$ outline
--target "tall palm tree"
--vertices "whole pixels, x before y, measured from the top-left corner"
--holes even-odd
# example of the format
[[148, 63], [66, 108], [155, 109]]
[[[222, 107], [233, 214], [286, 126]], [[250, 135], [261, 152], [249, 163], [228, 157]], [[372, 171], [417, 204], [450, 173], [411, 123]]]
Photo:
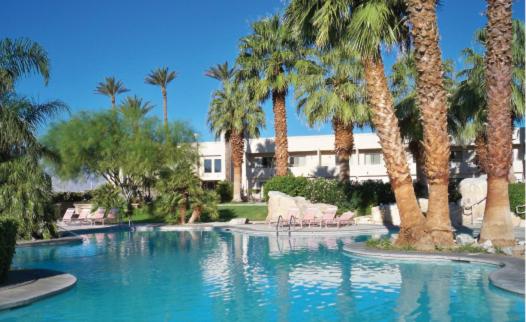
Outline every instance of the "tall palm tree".
[[110, 77], [106, 77], [104, 82], [99, 82], [95, 90], [95, 93], [107, 96], [111, 98], [112, 109], [116, 109], [116, 95], [124, 93], [130, 91], [124, 85], [122, 81], [118, 80], [117, 81], [115, 77], [111, 76]]
[[224, 84], [225, 82], [230, 81], [234, 77], [236, 72], [236, 68], [234, 67], [230, 67], [228, 63], [229, 62], [226, 62], [222, 64], [217, 64], [217, 65], [209, 68], [205, 73], [206, 76], [213, 78], [220, 81]]
[[487, 17], [488, 17], [485, 64], [486, 68], [486, 98], [488, 109], [488, 128], [492, 128], [487, 134], [488, 147], [487, 151], [488, 155], [487, 170], [488, 177], [486, 206], [480, 236], [480, 241], [491, 240], [496, 246], [509, 246], [515, 244], [513, 229], [509, 208], [508, 183], [507, 177], [512, 163], [512, 121], [511, 108], [513, 68], [512, 63], [512, 0], [488, 0]]
[[240, 48], [241, 52], [238, 58], [238, 62], [240, 66], [240, 75], [250, 86], [258, 98], [265, 100], [270, 97], [272, 98], [274, 116], [275, 142], [276, 175], [283, 176], [288, 173], [288, 145], [286, 111], [286, 97], [288, 88], [291, 83], [290, 73], [294, 66], [300, 48], [292, 36], [290, 31], [282, 22], [279, 16], [274, 16], [252, 23], [252, 34], [241, 39]]
[[15, 39], [5, 38], [0, 41], [0, 94], [14, 91], [14, 85], [17, 80], [24, 75], [36, 73], [42, 76], [46, 85], [49, 79], [49, 61], [46, 50], [37, 43], [25, 38]]
[[405, 5], [400, 1], [396, 0], [383, 1], [379, 0], [364, 1], [342, 0], [292, 0], [287, 9], [287, 18], [296, 31], [319, 46], [325, 46], [339, 41], [343, 38], [350, 39], [352, 46], [360, 53], [364, 66], [368, 103], [372, 112], [372, 120], [381, 144], [387, 170], [397, 203], [401, 220], [398, 244], [411, 244], [421, 248], [428, 248], [433, 244], [426, 231], [425, 219], [419, 207], [414, 191], [404, 148], [393, 104], [393, 100], [388, 85], [380, 50], [381, 46], [391, 47], [403, 43], [408, 33], [407, 27], [403, 22]]
[[127, 96], [124, 100], [120, 106], [119, 110], [127, 121], [131, 122], [132, 128], [135, 133], [137, 133], [139, 129], [139, 125], [140, 121], [144, 118], [146, 114], [155, 107], [149, 101], [145, 101], [141, 98], [136, 96]]
[[[486, 86], [485, 81], [484, 56], [476, 48], [466, 48], [462, 51], [464, 58], [464, 69], [459, 72], [457, 77], [463, 79], [452, 96], [450, 123], [450, 131], [456, 139], [462, 142], [470, 142], [474, 140], [475, 146], [476, 162], [482, 172], [487, 174], [487, 140], [486, 136], [487, 120]], [[513, 66], [512, 89], [511, 105], [513, 122], [519, 122], [525, 115], [524, 93], [525, 67], [524, 43], [524, 23], [519, 20], [513, 20], [512, 62]], [[478, 47], [484, 47], [486, 39], [486, 29], [480, 29], [475, 32], [475, 41]]]
[[265, 117], [262, 108], [255, 99], [251, 97], [246, 87], [235, 82], [225, 82], [223, 89], [215, 91], [213, 97], [208, 114], [208, 121], [211, 131], [218, 137], [224, 134], [226, 140], [231, 143], [231, 157], [234, 169], [233, 201], [242, 201], [241, 189], [242, 169], [244, 150], [244, 141], [251, 137], [258, 137], [260, 130], [265, 124]]
[[318, 123], [332, 122], [335, 136], [335, 147], [339, 168], [339, 180], [343, 182], [349, 182], [349, 161], [353, 148], [354, 141], [353, 134], [354, 125], [362, 126], [369, 121], [370, 117], [368, 107], [365, 101], [365, 85], [363, 79], [363, 68], [358, 55], [349, 48], [348, 42], [328, 51], [314, 50], [314, 55], [309, 55], [307, 59], [298, 61], [296, 65], [297, 75], [294, 80], [296, 100], [298, 101], [298, 111], [302, 110], [306, 117], [308, 124], [312, 126]]
[[[398, 56], [397, 60], [392, 67], [392, 71], [389, 77], [391, 90], [395, 100], [395, 108], [401, 132], [402, 138], [408, 142], [408, 146], [416, 165], [416, 181], [424, 193], [427, 194], [427, 180], [425, 172], [425, 159], [423, 142], [423, 130], [421, 122], [420, 112], [418, 106], [416, 85], [417, 71], [413, 49]], [[455, 82], [453, 76], [453, 62], [450, 60], [446, 60], [443, 65], [444, 74], [443, 79], [447, 91], [452, 93], [455, 89]]]
[[412, 28], [414, 47], [415, 64], [417, 73], [416, 83], [417, 101], [421, 116], [423, 131], [423, 145], [425, 153], [425, 161], [429, 195], [429, 204], [426, 216], [426, 224], [435, 244], [445, 246], [453, 244], [453, 236], [449, 210], [448, 192], [450, 148], [447, 123], [448, 99], [443, 79], [443, 67], [439, 43], [439, 36], [436, 12], [437, 0], [406, 0], [407, 9]]
[[167, 100], [167, 88], [168, 84], [175, 79], [177, 75], [175, 71], [171, 71], [166, 67], [161, 67], [163, 68], [158, 68], [150, 72], [145, 79], [145, 83], [152, 85], [160, 86], [162, 94], [163, 100], [163, 105], [164, 119], [165, 127], [168, 123]]

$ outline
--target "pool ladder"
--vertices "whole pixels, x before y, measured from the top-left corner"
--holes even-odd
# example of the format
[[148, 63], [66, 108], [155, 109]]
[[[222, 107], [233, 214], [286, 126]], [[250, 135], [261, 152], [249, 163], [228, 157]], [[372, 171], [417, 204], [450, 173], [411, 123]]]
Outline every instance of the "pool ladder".
[[[279, 236], [280, 229], [280, 227], [283, 232], [283, 227], [286, 222], [286, 220], [281, 214], [278, 218], [278, 220], [276, 226], [276, 236]], [[296, 225], [296, 220], [295, 216], [290, 216], [289, 220], [288, 221], [288, 229], [287, 229], [289, 238], [291, 236], [292, 228], [292, 227]]]

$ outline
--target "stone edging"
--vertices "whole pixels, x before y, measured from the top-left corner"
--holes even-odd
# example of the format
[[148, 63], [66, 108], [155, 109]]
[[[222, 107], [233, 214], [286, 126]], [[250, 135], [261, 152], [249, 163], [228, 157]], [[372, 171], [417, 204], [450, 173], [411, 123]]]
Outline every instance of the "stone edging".
[[82, 243], [82, 242], [84, 238], [80, 236], [67, 236], [69, 237], [64, 237], [52, 239], [42, 240], [22, 241], [18, 241], [16, 245], [18, 247], [29, 247], [33, 246], [52, 245], [57, 245], [73, 243]]
[[412, 251], [403, 251], [372, 249], [367, 247], [362, 243], [357, 243], [350, 246], [344, 246], [343, 251], [353, 255], [383, 259], [419, 261], [439, 260], [472, 263], [490, 264], [500, 267], [489, 274], [489, 279], [492, 284], [497, 287], [516, 294], [525, 295], [525, 263], [524, 259], [499, 255], [488, 254], [458, 253], [435, 253]]
[[12, 285], [7, 285], [0, 287], [0, 310], [10, 309], [30, 304], [41, 299], [49, 297], [72, 288], [77, 283], [77, 278], [73, 275], [56, 271], [43, 269], [28, 269], [26, 270], [17, 270], [9, 272], [11, 278], [18, 280]]

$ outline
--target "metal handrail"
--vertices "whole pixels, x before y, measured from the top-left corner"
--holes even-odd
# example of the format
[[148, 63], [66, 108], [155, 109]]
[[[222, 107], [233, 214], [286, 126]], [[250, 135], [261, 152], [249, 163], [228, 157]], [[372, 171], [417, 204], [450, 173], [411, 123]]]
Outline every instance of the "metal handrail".
[[[516, 205], [515, 213], [518, 214], [522, 214], [526, 213], [526, 205], [518, 205], [517, 207]], [[518, 209], [522, 208], [523, 210], [521, 211]]]
[[276, 226], [276, 236], [279, 236], [279, 228], [280, 224], [283, 220], [283, 219], [282, 215], [279, 215]]
[[294, 227], [296, 224], [296, 217], [291, 215], [290, 219], [289, 220], [288, 234], [290, 238], [291, 235], [291, 230], [294, 222]]

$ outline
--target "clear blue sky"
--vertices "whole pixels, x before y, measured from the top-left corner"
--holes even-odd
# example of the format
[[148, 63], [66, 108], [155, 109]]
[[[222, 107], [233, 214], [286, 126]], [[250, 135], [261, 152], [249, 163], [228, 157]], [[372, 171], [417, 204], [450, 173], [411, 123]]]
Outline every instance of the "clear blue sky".
[[[43, 86], [41, 79], [30, 77], [19, 82], [17, 91], [38, 100], [61, 99], [69, 105], [73, 113], [80, 110], [97, 110], [109, 108], [110, 104], [107, 97], [94, 94], [94, 87], [106, 76], [113, 75], [122, 80], [131, 91], [156, 105], [155, 114], [162, 117], [162, 105], [160, 88], [144, 84], [144, 76], [153, 68], [165, 65], [176, 71], [178, 76], [168, 89], [169, 118], [187, 120], [200, 135], [202, 140], [212, 139], [206, 124], [206, 115], [212, 91], [218, 87], [218, 82], [204, 76], [204, 72], [208, 67], [225, 61], [233, 61], [237, 54], [238, 39], [250, 32], [250, 22], [276, 12], [285, 5], [283, 0], [233, 0], [173, 1], [165, 0], [135, 1], [91, 0], [87, 1], [55, 0], [3, 0], [0, 15], [0, 37], [27, 37], [42, 44], [48, 52], [51, 60], [51, 78], [48, 86]], [[459, 54], [462, 49], [473, 44], [473, 32], [485, 24], [485, 0], [442, 0], [438, 12], [442, 51], [445, 58], [452, 58], [458, 66], [460, 62]], [[329, 125], [316, 129], [308, 129], [302, 119], [295, 113], [294, 101], [288, 100], [289, 135], [323, 134], [332, 132]], [[273, 136], [272, 112], [268, 101], [265, 105], [268, 121], [263, 136]], [[524, 1], [514, 1], [514, 17], [524, 21]], [[385, 59], [389, 67], [392, 62], [394, 53]]]

